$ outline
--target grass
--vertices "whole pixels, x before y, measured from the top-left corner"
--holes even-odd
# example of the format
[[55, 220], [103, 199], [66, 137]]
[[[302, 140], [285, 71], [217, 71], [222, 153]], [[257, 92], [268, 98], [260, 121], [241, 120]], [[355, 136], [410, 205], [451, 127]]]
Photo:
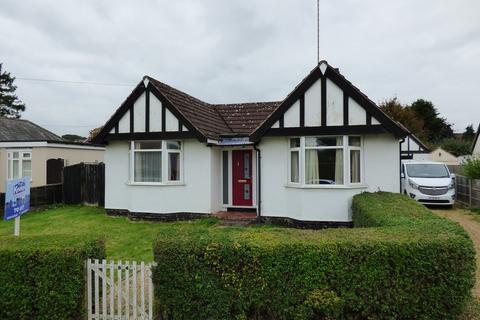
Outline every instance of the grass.
[[21, 219], [21, 234], [19, 239], [13, 238], [13, 220], [0, 222], [0, 247], [4, 246], [21, 245], [20, 241], [32, 238], [38, 239], [42, 242], [56, 241], [61, 238], [66, 246], [80, 238], [105, 236], [106, 242], [107, 259], [114, 259], [146, 261], [153, 261], [152, 244], [155, 237], [158, 233], [174, 236], [176, 232], [188, 229], [194, 229], [200, 232], [216, 224], [216, 219], [209, 218], [188, 222], [157, 223], [140, 221], [136, 222], [131, 221], [124, 217], [115, 217], [107, 216], [102, 208], [83, 206], [59, 206], [25, 214]]
[[[33, 237], [32, 241], [38, 241], [40, 245], [51, 242], [61, 242], [65, 245], [71, 245], [79, 239], [104, 236], [106, 240], [107, 259], [135, 260], [148, 262], [153, 260], [152, 244], [159, 233], [163, 237], [183, 237], [187, 239], [193, 237], [199, 239], [206, 237], [237, 239], [268, 245], [294, 241], [306, 242], [335, 242], [350, 241], [353, 237], [359, 242], [377, 239], [389, 239], [386, 241], [412, 241], [426, 236], [410, 226], [395, 228], [364, 228], [344, 229], [304, 230], [267, 226], [248, 228], [221, 227], [216, 218], [207, 218], [190, 221], [161, 223], [157, 222], [131, 221], [125, 217], [119, 217], [107, 216], [102, 208], [83, 206], [70, 206], [62, 205], [28, 213], [21, 217], [21, 234], [20, 239], [13, 238], [13, 220], [0, 222], [0, 247], [22, 245], [29, 239]], [[435, 217], [436, 221], [429, 221], [429, 230], [434, 230], [436, 226], [443, 226], [434, 236], [441, 237], [446, 232], [445, 236], [451, 236], [449, 231], [444, 229], [442, 219]], [[405, 211], [412, 212], [414, 208], [410, 210], [403, 205]], [[396, 201], [395, 197], [386, 200]]]
[[[0, 221], [0, 248], [14, 248], [29, 245], [33, 242], [40, 247], [50, 243], [60, 243], [67, 246], [72, 246], [81, 239], [92, 237], [105, 237], [106, 243], [107, 259], [133, 260], [149, 262], [153, 260], [152, 243], [159, 233], [163, 237], [190, 237], [194, 235], [201, 238], [211, 235], [230, 238], [255, 241], [261, 240], [260, 244], [271, 244], [281, 242], [301, 241], [326, 242], [350, 241], [353, 237], [359, 242], [380, 239], [384, 241], [413, 241], [426, 236], [411, 226], [392, 228], [388, 227], [316, 230], [300, 230], [268, 226], [249, 228], [243, 228], [221, 227], [216, 218], [208, 218], [192, 221], [163, 223], [139, 221], [135, 222], [129, 220], [125, 217], [115, 217], [107, 216], [102, 208], [83, 206], [66, 206], [62, 205], [28, 213], [21, 218], [21, 235], [19, 239], [13, 237], [13, 221]], [[473, 299], [460, 319], [480, 319], [480, 302]], [[435, 230], [435, 238], [446, 236], [451, 236], [449, 228], [437, 228], [442, 219], [429, 220], [429, 230]], [[403, 205], [401, 211], [411, 212], [413, 208], [407, 208]]]

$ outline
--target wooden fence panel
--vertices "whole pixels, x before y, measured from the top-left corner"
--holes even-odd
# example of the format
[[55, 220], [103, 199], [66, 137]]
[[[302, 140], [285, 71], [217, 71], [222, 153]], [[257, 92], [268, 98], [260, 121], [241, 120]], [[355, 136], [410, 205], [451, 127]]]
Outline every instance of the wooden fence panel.
[[[32, 208], [51, 204], [60, 203], [63, 201], [63, 186], [60, 182], [59, 184], [53, 184], [44, 186], [34, 187], [30, 189], [30, 207]], [[0, 213], [4, 213], [5, 194], [0, 192]]]
[[470, 207], [475, 208], [480, 208], [480, 180], [472, 179], [460, 175], [456, 175], [455, 181], [456, 189], [456, 193], [457, 201]]
[[103, 163], [97, 164], [89, 164], [81, 163], [75, 165], [64, 167], [64, 202], [67, 204], [79, 204], [84, 203], [102, 206], [104, 206], [104, 197], [105, 171]]

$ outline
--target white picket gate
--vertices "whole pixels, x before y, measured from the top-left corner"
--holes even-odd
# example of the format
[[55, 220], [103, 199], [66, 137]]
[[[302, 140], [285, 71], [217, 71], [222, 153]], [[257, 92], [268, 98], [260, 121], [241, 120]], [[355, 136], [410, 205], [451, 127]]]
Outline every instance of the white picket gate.
[[88, 319], [119, 320], [153, 319], [153, 308], [152, 301], [153, 295], [152, 272], [152, 263], [147, 264], [134, 262], [118, 262], [102, 260], [103, 261], [87, 259], [87, 297]]

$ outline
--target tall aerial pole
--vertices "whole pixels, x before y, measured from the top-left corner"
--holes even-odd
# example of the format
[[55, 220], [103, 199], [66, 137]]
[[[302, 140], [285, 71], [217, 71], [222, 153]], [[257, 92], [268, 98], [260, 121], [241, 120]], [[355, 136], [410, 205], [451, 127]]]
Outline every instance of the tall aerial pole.
[[317, 0], [317, 40], [317, 64], [320, 60], [320, 56], [319, 52], [320, 44], [320, 23], [319, 19], [320, 11], [319, 4], [319, 0]]

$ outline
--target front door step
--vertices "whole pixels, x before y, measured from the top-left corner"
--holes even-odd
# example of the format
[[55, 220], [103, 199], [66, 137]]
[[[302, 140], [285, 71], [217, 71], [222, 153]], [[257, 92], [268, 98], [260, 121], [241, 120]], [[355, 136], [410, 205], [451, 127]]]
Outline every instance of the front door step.
[[219, 218], [220, 222], [220, 225], [227, 226], [246, 226], [256, 223], [257, 216], [255, 212], [247, 212], [225, 211], [219, 211], [221, 212], [214, 213], [213, 216]]

